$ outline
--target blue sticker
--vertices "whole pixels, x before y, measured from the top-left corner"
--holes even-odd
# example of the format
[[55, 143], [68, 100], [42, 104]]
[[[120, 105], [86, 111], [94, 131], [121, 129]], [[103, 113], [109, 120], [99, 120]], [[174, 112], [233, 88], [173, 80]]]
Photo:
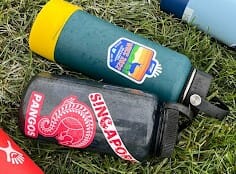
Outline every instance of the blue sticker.
[[108, 51], [107, 64], [109, 68], [127, 78], [139, 84], [143, 83], [146, 78], [147, 77], [152, 78], [150, 77], [155, 77], [159, 76], [162, 72], [162, 67], [160, 63], [156, 60], [156, 52], [155, 50], [126, 38], [120, 38], [109, 47]]

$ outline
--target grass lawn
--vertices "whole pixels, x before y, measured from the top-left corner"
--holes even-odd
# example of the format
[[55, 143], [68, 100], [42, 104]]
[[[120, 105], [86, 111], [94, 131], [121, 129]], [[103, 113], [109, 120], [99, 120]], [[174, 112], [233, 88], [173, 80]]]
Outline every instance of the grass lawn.
[[226, 46], [211, 38], [194, 27], [180, 21], [160, 11], [158, 2], [153, 0], [74, 0], [73, 3], [83, 6], [86, 11], [108, 21], [152, 40], [188, 56], [195, 67], [209, 73], [214, 76], [209, 95], [211, 97], [216, 96], [221, 98], [229, 106], [231, 111], [230, 115], [221, 122], [214, 119], [206, 118], [200, 113], [192, 125], [182, 133], [182, 139], [176, 147], [171, 159], [164, 159], [160, 160], [156, 158], [140, 164], [131, 164], [113, 157], [71, 149], [64, 148], [60, 146], [52, 144], [29, 139], [23, 136], [18, 127], [18, 114], [21, 95], [30, 79], [39, 72], [45, 71], [60, 74], [66, 73], [76, 76], [80, 76], [80, 74], [70, 71], [31, 52], [28, 46], [28, 37], [34, 19], [36, 15], [47, 0], [0, 0], [0, 115], [0, 125], [31, 157], [47, 174], [105, 173], [121, 173], [172, 174], [232, 174], [236, 173], [236, 105], [235, 101], [236, 97], [236, 51], [232, 51]]

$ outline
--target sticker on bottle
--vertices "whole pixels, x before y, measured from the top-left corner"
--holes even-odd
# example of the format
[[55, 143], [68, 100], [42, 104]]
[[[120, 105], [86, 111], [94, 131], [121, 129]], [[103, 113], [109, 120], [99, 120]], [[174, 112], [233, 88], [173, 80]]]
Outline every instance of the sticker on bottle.
[[156, 58], [156, 51], [153, 49], [136, 42], [133, 41], [126, 38], [120, 38], [109, 47], [108, 51], [107, 64], [110, 69], [129, 79], [134, 82], [140, 84], [142, 84], [146, 78], [150, 78], [159, 76], [162, 72], [162, 66], [158, 61]]
[[65, 98], [57, 105], [54, 108], [51, 112], [46, 115], [41, 116], [40, 112], [44, 103], [45, 95], [37, 91], [33, 91], [30, 98], [28, 105], [26, 114], [25, 127], [25, 133], [28, 137], [37, 138], [39, 134], [45, 137], [55, 138], [59, 144], [70, 147], [79, 148], [85, 148], [89, 146], [92, 142], [94, 138], [96, 131], [96, 121], [93, 112], [89, 106], [85, 103], [79, 100], [77, 96], [72, 95]]
[[101, 93], [90, 93], [89, 95], [89, 99], [94, 112], [98, 122], [99, 127], [100, 127], [107, 142], [115, 153], [121, 158], [132, 162], [138, 162], [130, 153], [123, 142], [117, 130], [114, 122], [108, 108], [104, 99]]

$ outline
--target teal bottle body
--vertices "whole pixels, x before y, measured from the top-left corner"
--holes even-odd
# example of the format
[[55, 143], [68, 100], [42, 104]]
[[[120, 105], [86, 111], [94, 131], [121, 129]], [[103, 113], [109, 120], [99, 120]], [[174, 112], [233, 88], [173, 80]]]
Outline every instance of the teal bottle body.
[[219, 0], [208, 0], [207, 2], [203, 0], [161, 0], [161, 8], [162, 10], [173, 14], [177, 17], [185, 21], [193, 24], [203, 31], [210, 34], [213, 37], [221, 41], [227, 45], [236, 48], [236, 37], [235, 32], [236, 24], [235, 20], [236, 16], [235, 6], [236, 8], [236, 0], [229, 0], [225, 1]]
[[109, 83], [143, 90], [157, 95], [161, 100], [175, 102], [180, 99], [184, 89], [192, 70], [191, 64], [188, 58], [185, 56], [151, 41], [141, 37], [105, 21], [80, 10], [78, 10], [68, 19], [61, 32], [55, 48], [54, 57], [56, 62], [66, 66], [71, 69], [98, 80], [102, 80]]

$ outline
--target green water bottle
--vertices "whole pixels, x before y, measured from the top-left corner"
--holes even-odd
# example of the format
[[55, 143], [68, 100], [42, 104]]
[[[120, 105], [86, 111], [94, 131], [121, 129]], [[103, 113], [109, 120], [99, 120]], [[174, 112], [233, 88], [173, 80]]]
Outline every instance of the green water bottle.
[[211, 80], [211, 76], [192, 67], [191, 63], [187, 57], [163, 46], [134, 34], [128, 31], [87, 13], [77, 6], [71, 4], [62, 0], [50, 0], [44, 7], [38, 15], [31, 30], [29, 41], [30, 47], [36, 53], [50, 60], [66, 66], [72, 70], [76, 71], [95, 79], [114, 84], [138, 89], [152, 93], [158, 96], [162, 102], [179, 102], [191, 107], [195, 110], [201, 110], [214, 117], [222, 119], [228, 112], [226, 107], [222, 102], [220, 107], [211, 104], [204, 99], [207, 95]]

